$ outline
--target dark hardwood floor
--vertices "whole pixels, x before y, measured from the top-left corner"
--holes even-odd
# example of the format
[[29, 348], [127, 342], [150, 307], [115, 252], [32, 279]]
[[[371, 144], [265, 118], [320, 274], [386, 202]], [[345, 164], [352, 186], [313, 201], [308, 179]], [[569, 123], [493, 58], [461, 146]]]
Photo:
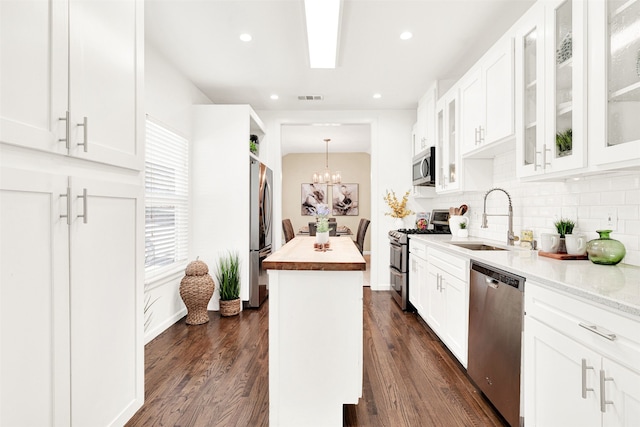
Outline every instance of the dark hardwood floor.
[[[268, 300], [259, 310], [244, 310], [239, 316], [221, 319], [217, 312], [210, 312], [210, 323], [198, 326], [187, 326], [183, 318], [145, 347], [145, 369], [146, 397], [145, 404], [126, 426], [268, 426]], [[374, 292], [365, 287], [364, 296], [364, 372], [363, 395], [358, 405], [344, 405], [344, 426], [504, 426], [502, 419], [472, 384], [463, 369], [423, 321], [414, 314], [402, 312], [392, 299], [389, 292]]]

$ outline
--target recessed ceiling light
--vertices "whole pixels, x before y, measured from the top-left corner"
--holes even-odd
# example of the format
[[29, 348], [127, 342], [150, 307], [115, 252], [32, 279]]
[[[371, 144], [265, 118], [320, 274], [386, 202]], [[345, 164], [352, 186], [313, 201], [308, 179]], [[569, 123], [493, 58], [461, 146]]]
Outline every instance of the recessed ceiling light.
[[408, 40], [412, 38], [413, 36], [413, 34], [411, 32], [407, 31], [404, 32], [400, 34], [400, 39], [404, 40]]
[[244, 33], [239, 36], [240, 40], [244, 42], [248, 42], [252, 40], [252, 36], [251, 35], [247, 33]]
[[275, 100], [279, 99], [279, 96], [277, 94], [273, 94], [269, 97], [273, 100]]
[[379, 99], [383, 96], [379, 93], [375, 93], [374, 95], [373, 93], [373, 98], [375, 99]]

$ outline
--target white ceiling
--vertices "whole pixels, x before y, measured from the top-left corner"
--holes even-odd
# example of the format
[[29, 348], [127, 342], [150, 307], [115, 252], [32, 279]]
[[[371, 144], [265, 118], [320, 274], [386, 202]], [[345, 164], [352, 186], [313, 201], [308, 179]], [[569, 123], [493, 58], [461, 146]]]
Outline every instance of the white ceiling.
[[[216, 104], [249, 104], [256, 110], [336, 110], [415, 109], [419, 98], [435, 79], [457, 79], [533, 4], [534, 0], [343, 0], [337, 69], [309, 69], [303, 0], [145, 0], [145, 29], [147, 41], [182, 72]], [[323, 138], [333, 138], [330, 151], [368, 151], [369, 126], [350, 126], [333, 127], [330, 135], [317, 126], [288, 126], [282, 133], [283, 152], [325, 152]], [[298, 101], [298, 95], [322, 95], [323, 101]], [[414, 37], [406, 42], [399, 39], [402, 31], [411, 31]], [[239, 40], [240, 33], [251, 33], [253, 40], [247, 43]], [[269, 99], [273, 93], [280, 95], [278, 100]], [[381, 93], [381, 99], [373, 99], [373, 93]], [[300, 146], [302, 139], [309, 141]]]

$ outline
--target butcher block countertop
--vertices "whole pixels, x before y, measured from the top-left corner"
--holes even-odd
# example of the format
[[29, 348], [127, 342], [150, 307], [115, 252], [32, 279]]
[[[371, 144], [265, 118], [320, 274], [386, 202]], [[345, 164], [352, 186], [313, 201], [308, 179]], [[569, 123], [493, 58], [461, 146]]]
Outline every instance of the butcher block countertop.
[[355, 245], [351, 238], [344, 236], [331, 236], [330, 241], [330, 249], [325, 252], [314, 249], [315, 237], [305, 236], [297, 236], [263, 261], [263, 268], [269, 270], [308, 270], [331, 271], [366, 271], [366, 262]]

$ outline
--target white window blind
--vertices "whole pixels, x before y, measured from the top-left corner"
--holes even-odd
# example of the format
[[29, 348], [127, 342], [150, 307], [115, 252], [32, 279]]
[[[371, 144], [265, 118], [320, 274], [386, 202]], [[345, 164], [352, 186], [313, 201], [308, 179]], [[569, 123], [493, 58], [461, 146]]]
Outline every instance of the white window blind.
[[146, 123], [145, 187], [145, 274], [147, 278], [158, 276], [173, 270], [187, 259], [188, 229], [188, 140], [167, 129], [148, 117]]

